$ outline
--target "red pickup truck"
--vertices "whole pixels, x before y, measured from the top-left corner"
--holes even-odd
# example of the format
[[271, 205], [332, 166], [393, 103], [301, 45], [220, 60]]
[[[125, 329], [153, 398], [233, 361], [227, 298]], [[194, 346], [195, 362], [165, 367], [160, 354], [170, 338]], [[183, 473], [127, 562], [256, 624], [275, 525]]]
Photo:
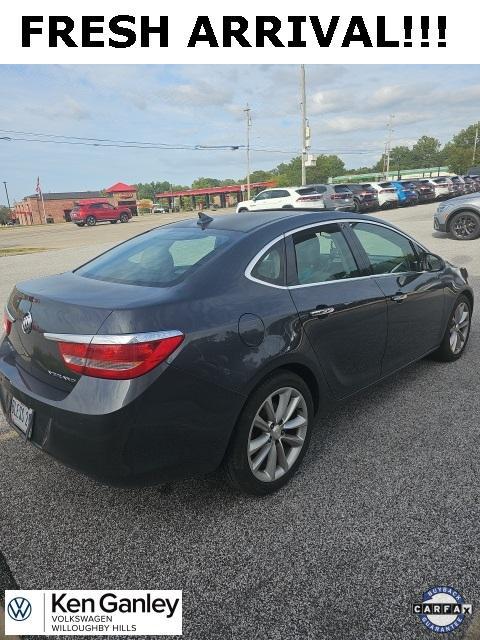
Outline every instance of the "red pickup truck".
[[109, 222], [113, 224], [117, 222], [126, 223], [131, 219], [132, 215], [131, 210], [126, 206], [120, 206], [116, 207], [106, 202], [93, 202], [89, 203], [80, 203], [73, 208], [70, 215], [72, 221], [79, 227], [88, 226], [93, 226], [100, 222]]

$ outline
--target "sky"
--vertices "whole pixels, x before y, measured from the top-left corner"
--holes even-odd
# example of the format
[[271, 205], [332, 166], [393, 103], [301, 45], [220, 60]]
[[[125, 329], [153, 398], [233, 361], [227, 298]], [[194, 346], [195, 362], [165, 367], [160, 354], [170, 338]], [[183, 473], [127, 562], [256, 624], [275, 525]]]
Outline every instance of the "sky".
[[[95, 190], [105, 188], [119, 181], [131, 183], [167, 180], [174, 184], [190, 184], [197, 176], [240, 179], [246, 175], [245, 150], [210, 150], [206, 151], [102, 148], [1, 139], [27, 136], [6, 131], [185, 145], [244, 145], [246, 141], [245, 106], [247, 101], [252, 111], [252, 169], [269, 169], [297, 154], [300, 147], [300, 71], [298, 65], [144, 65], [77, 65], [73, 66], [51, 65], [1, 65], [0, 71], [0, 182], [7, 181], [11, 202], [34, 192], [38, 175], [44, 192]], [[420, 135], [433, 135], [445, 143], [456, 132], [480, 119], [480, 65], [443, 65], [308, 65], [306, 69], [308, 114], [313, 152], [338, 154], [349, 168], [370, 165], [380, 157], [384, 147], [388, 117], [394, 114], [392, 144], [413, 144]], [[0, 203], [6, 201], [2, 190]]]

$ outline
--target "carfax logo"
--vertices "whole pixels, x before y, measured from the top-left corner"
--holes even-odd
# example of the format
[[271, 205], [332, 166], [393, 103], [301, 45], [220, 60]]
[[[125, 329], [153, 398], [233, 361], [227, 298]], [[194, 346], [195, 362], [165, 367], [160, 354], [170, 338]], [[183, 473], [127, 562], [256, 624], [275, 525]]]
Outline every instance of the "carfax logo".
[[8, 614], [13, 620], [18, 621], [24, 621], [28, 619], [32, 611], [31, 603], [27, 599], [23, 597], [15, 597], [8, 602], [7, 610]]
[[418, 615], [422, 623], [430, 630], [437, 633], [447, 633], [453, 631], [459, 627], [465, 619], [465, 615], [472, 613], [472, 605], [466, 603], [462, 595], [455, 588], [448, 586], [436, 586], [429, 589], [422, 594], [422, 601], [411, 606], [414, 614]]

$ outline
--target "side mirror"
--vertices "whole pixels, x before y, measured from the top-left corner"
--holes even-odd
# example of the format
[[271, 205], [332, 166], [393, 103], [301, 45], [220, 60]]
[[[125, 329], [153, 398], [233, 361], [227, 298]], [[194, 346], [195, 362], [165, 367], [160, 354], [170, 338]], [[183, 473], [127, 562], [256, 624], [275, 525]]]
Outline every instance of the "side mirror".
[[424, 267], [426, 271], [433, 272], [440, 272], [445, 268], [445, 264], [444, 260], [440, 257], [434, 254], [428, 253], [424, 255]]

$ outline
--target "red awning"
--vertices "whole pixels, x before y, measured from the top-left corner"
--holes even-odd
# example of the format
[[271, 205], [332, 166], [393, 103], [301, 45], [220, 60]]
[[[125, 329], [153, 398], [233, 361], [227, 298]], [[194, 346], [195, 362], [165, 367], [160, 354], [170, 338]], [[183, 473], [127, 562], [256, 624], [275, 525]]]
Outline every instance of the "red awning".
[[[234, 185], [194, 189], [190, 189], [181, 191], [165, 192], [157, 193], [155, 198], [180, 197], [196, 196], [207, 195], [214, 195], [223, 193], [226, 194], [231, 193], [246, 192], [247, 188], [246, 183], [241, 185]], [[269, 188], [277, 186], [275, 181], [269, 181], [267, 182], [255, 182], [250, 184], [251, 189], [258, 188]]]

